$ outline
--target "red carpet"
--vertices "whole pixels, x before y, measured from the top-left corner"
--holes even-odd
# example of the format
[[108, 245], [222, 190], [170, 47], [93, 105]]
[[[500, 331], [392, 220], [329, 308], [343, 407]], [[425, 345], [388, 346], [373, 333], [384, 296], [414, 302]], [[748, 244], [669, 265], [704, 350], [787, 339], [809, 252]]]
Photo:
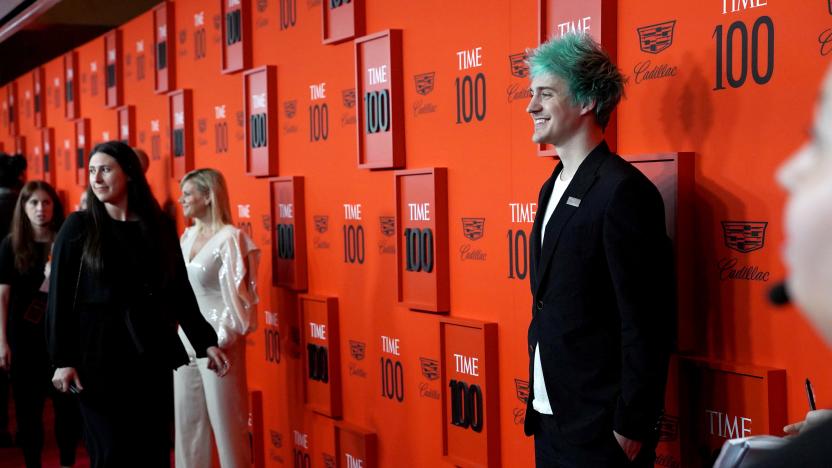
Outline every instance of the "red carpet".
[[[51, 403], [48, 399], [44, 411], [44, 421], [45, 427], [43, 456], [42, 457], [42, 466], [45, 468], [55, 468], [59, 467], [59, 456], [54, 434], [54, 414], [52, 408]], [[17, 447], [10, 448], [0, 448], [0, 468], [25, 468], [21, 449]], [[76, 458], [75, 468], [89, 468], [90, 464], [82, 442], [78, 448]], [[12, 430], [14, 435], [14, 409], [13, 404], [10, 404], [10, 415]]]

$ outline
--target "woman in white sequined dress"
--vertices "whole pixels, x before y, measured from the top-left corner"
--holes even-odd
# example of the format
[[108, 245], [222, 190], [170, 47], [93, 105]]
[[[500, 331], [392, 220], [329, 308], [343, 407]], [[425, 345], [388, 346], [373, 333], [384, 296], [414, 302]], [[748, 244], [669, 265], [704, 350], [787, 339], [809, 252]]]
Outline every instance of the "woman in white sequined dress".
[[239, 468], [249, 466], [250, 454], [247, 431], [248, 411], [244, 336], [256, 327], [255, 306], [258, 300], [255, 283], [260, 250], [247, 235], [232, 225], [226, 184], [222, 174], [212, 169], [197, 169], [185, 175], [180, 185], [182, 192], [180, 200], [185, 217], [193, 220], [194, 224], [185, 230], [180, 241], [189, 279], [204, 317], [216, 330], [220, 347], [228, 354], [233, 365], [225, 377], [219, 378], [207, 369], [206, 359], [197, 359], [185, 335], [180, 331], [179, 335], [190, 356], [190, 363], [179, 368], [174, 373], [175, 429], [175, 459], [177, 468], [210, 467], [212, 454], [211, 434], [214, 436], [222, 468]]

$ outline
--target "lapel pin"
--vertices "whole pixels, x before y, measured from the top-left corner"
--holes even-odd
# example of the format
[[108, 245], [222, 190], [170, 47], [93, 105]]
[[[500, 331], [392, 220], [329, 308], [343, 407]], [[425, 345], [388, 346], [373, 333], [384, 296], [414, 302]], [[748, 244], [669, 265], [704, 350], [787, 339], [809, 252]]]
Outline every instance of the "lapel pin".
[[575, 207], [579, 207], [581, 201], [582, 200], [577, 198], [569, 196], [567, 200], [566, 204]]

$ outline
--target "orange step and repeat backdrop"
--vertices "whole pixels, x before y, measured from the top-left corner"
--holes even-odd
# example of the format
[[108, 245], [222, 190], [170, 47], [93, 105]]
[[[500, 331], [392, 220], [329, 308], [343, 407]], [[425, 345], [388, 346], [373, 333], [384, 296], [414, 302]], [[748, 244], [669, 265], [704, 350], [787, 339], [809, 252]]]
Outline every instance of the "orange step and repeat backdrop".
[[94, 143], [119, 138], [146, 150], [152, 159], [148, 177], [159, 200], [175, 210], [179, 176], [195, 167], [215, 167], [227, 175], [236, 221], [261, 247], [259, 329], [247, 338], [254, 466], [532, 466], [534, 448], [521, 432], [528, 389], [526, 331], [530, 316], [527, 245], [539, 187], [553, 168], [552, 149], [532, 145], [524, 51], [545, 36], [587, 30], [612, 52], [630, 82], [610, 134], [611, 144], [649, 174], [663, 190], [679, 262], [679, 358], [674, 362], [657, 466], [700, 466], [727, 437], [778, 432], [785, 421], [801, 418], [807, 407], [802, 383], [807, 376], [814, 380], [820, 406], [832, 406], [832, 373], [828, 373], [829, 351], [795, 309], [774, 310], [765, 299], [768, 288], [785, 274], [779, 259], [784, 195], [772, 180], [776, 167], [806, 138], [816, 91], [832, 50], [832, 4], [827, 0], [710, 0], [696, 3], [649, 0], [396, 1], [346, 0], [179, 0], [167, 3], [5, 85], [0, 91], [3, 149], [29, 157], [28, 178], [55, 182], [69, 207], [76, 206], [86, 181], [84, 164]]

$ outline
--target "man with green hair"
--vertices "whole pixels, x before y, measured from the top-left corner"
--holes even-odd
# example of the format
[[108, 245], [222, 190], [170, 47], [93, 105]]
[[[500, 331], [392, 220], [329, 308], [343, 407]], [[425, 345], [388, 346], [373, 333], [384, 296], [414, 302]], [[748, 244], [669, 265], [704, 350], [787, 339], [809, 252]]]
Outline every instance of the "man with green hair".
[[538, 212], [530, 238], [531, 262], [532, 318], [528, 333], [530, 388], [525, 425], [526, 435], [534, 435], [536, 460], [539, 467], [653, 467], [659, 420], [662, 414], [669, 356], [675, 332], [675, 284], [671, 243], [666, 233], [663, 201], [656, 187], [637, 169], [609, 150], [603, 135], [611, 114], [623, 95], [624, 78], [608, 56], [588, 35], [570, 34], [544, 43], [530, 53], [531, 97], [527, 110], [534, 122], [533, 142], [553, 145], [561, 161], [539, 191]]

